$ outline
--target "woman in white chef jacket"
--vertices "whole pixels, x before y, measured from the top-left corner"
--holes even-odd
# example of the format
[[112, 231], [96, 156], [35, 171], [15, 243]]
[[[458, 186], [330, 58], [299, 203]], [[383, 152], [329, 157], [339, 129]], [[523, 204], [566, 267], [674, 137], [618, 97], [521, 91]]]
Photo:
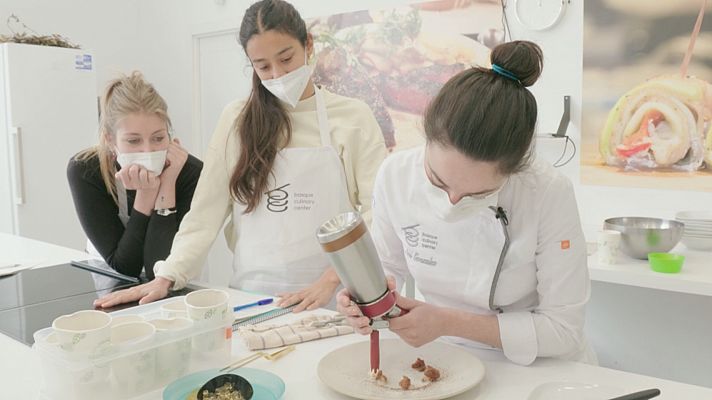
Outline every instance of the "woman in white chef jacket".
[[234, 274], [229, 286], [252, 292], [281, 296], [281, 305], [300, 303], [295, 311], [323, 306], [331, 300], [339, 283], [338, 278], [317, 244], [314, 234], [319, 225], [337, 213], [358, 208], [370, 216], [371, 190], [377, 170], [386, 153], [381, 131], [370, 109], [362, 102], [337, 95], [316, 87], [311, 80], [312, 67], [306, 62], [313, 51], [313, 41], [302, 18], [291, 4], [281, 0], [262, 0], [247, 8], [240, 29], [239, 40], [254, 68], [252, 91], [248, 99], [228, 105], [224, 111], [205, 155], [205, 163], [191, 206], [175, 238], [170, 256], [163, 262], [156, 263], [154, 282], [97, 299], [96, 305], [106, 307], [125, 302], [139, 300], [144, 303], [165, 297], [169, 288], [180, 289], [191, 278], [197, 276], [213, 241], [228, 218], [229, 223], [225, 231], [230, 247], [234, 249]]
[[[531, 149], [537, 115], [536, 99], [527, 88], [538, 79], [542, 66], [542, 53], [538, 46], [531, 42], [517, 41], [496, 46], [491, 55], [492, 69], [477, 67], [468, 69], [449, 80], [430, 105], [423, 120], [427, 139], [424, 147], [394, 154], [385, 161], [378, 174], [374, 188], [372, 236], [387, 274], [394, 276], [389, 282], [390, 288], [400, 288], [406, 275], [411, 273], [426, 302], [398, 296], [397, 304], [409, 313], [390, 320], [390, 329], [411, 345], [420, 346], [443, 336], [461, 343], [502, 349], [506, 357], [516, 363], [528, 365], [538, 357], [552, 357], [596, 363], [595, 355], [588, 346], [583, 333], [585, 305], [589, 298], [590, 285], [586, 262], [586, 244], [581, 228], [573, 189], [569, 180], [551, 166], [533, 159]], [[345, 288], [337, 297], [337, 307], [362, 334], [370, 332], [369, 321], [349, 299]]]

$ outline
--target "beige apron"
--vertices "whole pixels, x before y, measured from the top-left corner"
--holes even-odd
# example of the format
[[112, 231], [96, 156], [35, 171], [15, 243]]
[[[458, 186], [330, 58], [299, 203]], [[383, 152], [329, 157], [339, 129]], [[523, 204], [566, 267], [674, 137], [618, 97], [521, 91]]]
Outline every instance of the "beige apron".
[[298, 148], [285, 148], [279, 152], [275, 161], [270, 189], [265, 192], [257, 208], [249, 214], [244, 214], [244, 205], [237, 203], [233, 205], [233, 224], [237, 238], [233, 262], [234, 271], [230, 286], [247, 291], [272, 295], [304, 289], [316, 281], [328, 266], [327, 258], [323, 255], [315, 236], [317, 228], [324, 222], [340, 212], [351, 211], [343, 165], [339, 156], [332, 145], [326, 109], [322, 92], [315, 87], [316, 106], [322, 147]]

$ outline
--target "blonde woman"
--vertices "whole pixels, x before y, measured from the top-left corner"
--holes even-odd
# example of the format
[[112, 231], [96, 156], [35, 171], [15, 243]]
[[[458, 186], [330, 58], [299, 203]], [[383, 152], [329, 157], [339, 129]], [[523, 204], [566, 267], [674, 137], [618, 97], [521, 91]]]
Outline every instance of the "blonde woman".
[[102, 99], [99, 144], [80, 152], [70, 160], [67, 170], [68, 179], [78, 217], [88, 240], [87, 249], [91, 254], [100, 255], [115, 271], [138, 278], [144, 269], [147, 279], [153, 279], [153, 266], [156, 261], [165, 259], [169, 254], [173, 239], [184, 216], [188, 211], [203, 163], [183, 149], [177, 139], [171, 139], [170, 132], [171, 125], [166, 103], [151, 84], [146, 81], [139, 72], [110, 81]]

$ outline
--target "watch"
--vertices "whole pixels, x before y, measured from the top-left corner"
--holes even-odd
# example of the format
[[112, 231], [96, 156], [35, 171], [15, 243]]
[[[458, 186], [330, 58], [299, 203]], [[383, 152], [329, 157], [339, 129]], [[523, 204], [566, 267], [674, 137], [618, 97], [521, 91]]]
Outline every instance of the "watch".
[[170, 208], [156, 209], [156, 213], [161, 216], [168, 216], [177, 213], [177, 211], [175, 207], [174, 208]]
[[547, 30], [557, 24], [561, 19], [566, 9], [567, 2], [571, 0], [516, 0], [515, 5], [515, 14], [518, 21], [525, 27], [530, 30], [539, 31]]

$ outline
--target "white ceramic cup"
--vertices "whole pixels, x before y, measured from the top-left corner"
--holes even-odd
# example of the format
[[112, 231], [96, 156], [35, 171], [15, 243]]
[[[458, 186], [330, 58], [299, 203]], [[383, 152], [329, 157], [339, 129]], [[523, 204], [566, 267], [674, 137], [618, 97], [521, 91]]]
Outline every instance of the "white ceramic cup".
[[129, 315], [112, 316], [112, 320], [110, 325], [112, 328], [118, 325], [129, 322], [142, 322], [146, 320], [144, 316], [132, 314], [130, 315]]
[[46, 346], [51, 348], [58, 347], [59, 345], [57, 334], [57, 333], [53, 331], [41, 339], [36, 339], [36, 344], [40, 346]]
[[228, 307], [229, 296], [227, 292], [215, 289], [204, 289], [189, 293], [184, 299], [189, 318], [194, 321], [222, 321], [226, 320]]
[[52, 324], [57, 344], [65, 351], [79, 357], [90, 357], [103, 353], [108, 347], [110, 336], [110, 325], [112, 321], [112, 317], [105, 312], [93, 310], [85, 310], [66, 315], [60, 316], [54, 320]]
[[180, 317], [187, 318], [188, 316], [186, 308], [186, 304], [183, 298], [179, 298], [172, 301], [166, 302], [160, 306], [161, 314], [164, 318], [176, 318]]
[[107, 363], [98, 364], [92, 361], [87, 362], [87, 358], [74, 353], [66, 353], [67, 359], [81, 362], [71, 364], [80, 368], [69, 369], [61, 368], [67, 364], [63, 362], [59, 364], [52, 357], [44, 358], [48, 352], [61, 351], [56, 332], [52, 331], [44, 337], [35, 337], [35, 346], [40, 349], [40, 367], [43, 380], [43, 392], [50, 393], [72, 394], [72, 398], [83, 399], [90, 399], [101, 398], [109, 384], [109, 367]]
[[[148, 322], [143, 321], [139, 322], [127, 322], [111, 328], [111, 345], [117, 353], [117, 357], [111, 364], [112, 374], [122, 394], [136, 394], [144, 392], [155, 385], [156, 351], [151, 345], [154, 339], [156, 328]], [[135, 351], [142, 348], [143, 350]]]
[[188, 318], [180, 318], [157, 319], [149, 321], [156, 329], [156, 337], [159, 342], [166, 343], [157, 348], [157, 353], [156, 378], [161, 382], [166, 382], [171, 381], [186, 374], [190, 367], [192, 346], [190, 336], [183, 338], [193, 326], [193, 321]]
[[195, 336], [193, 340], [193, 345], [198, 352], [215, 351], [224, 348], [231, 335], [226, 334], [225, 326], [228, 322], [228, 306], [229, 296], [227, 292], [215, 289], [204, 289], [189, 293], [184, 299], [186, 306], [188, 317], [195, 322], [197, 329], [209, 329], [208, 332]]
[[613, 230], [603, 230], [599, 232], [598, 239], [597, 253], [598, 255], [598, 262], [602, 264], [611, 265], [617, 263], [618, 256], [621, 239], [621, 232]]

